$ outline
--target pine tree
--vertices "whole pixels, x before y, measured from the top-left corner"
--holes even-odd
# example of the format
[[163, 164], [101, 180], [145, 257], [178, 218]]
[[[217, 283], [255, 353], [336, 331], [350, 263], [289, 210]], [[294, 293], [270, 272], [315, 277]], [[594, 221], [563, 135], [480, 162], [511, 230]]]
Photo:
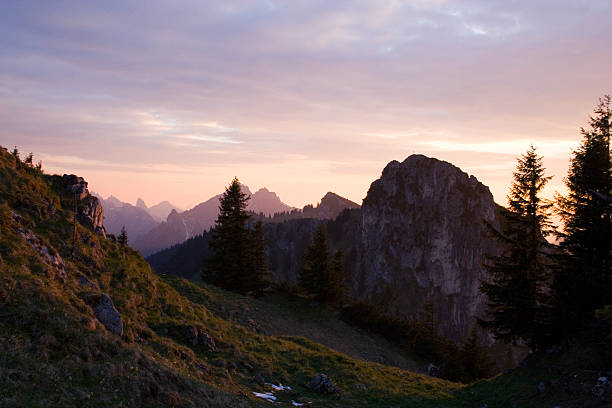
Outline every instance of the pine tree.
[[568, 174], [565, 182], [568, 192], [566, 196], [557, 195], [557, 206], [564, 223], [564, 231], [559, 234], [561, 245], [566, 254], [563, 264], [556, 277], [555, 287], [558, 294], [556, 309], [559, 320], [559, 326], [565, 329], [566, 334], [573, 329], [577, 329], [592, 320], [595, 309], [612, 302], [612, 283], [611, 272], [612, 260], [611, 247], [612, 231], [610, 197], [612, 193], [612, 174], [610, 150], [610, 135], [612, 124], [611, 97], [607, 95], [600, 99], [589, 121], [590, 129], [581, 128], [582, 143], [573, 153]]
[[250, 287], [252, 276], [250, 272], [251, 262], [251, 232], [248, 228], [247, 223], [250, 217], [245, 211], [250, 197], [242, 191], [239, 180], [235, 177], [220, 199], [219, 214], [211, 233], [211, 237], [208, 243], [210, 251], [210, 256], [205, 262], [203, 274], [203, 280], [224, 288], [246, 294]]
[[303, 263], [299, 275], [299, 285], [306, 294], [320, 301], [329, 302], [334, 302], [342, 299], [345, 294], [345, 289], [344, 282], [346, 275], [343, 252], [339, 250], [332, 256], [329, 244], [327, 231], [324, 224], [320, 223], [315, 232], [313, 239], [313, 243], [307, 248], [303, 258]]
[[266, 287], [269, 283], [269, 278], [270, 272], [268, 268], [268, 263], [266, 251], [266, 241], [264, 235], [262, 222], [258, 221], [255, 225], [251, 233], [251, 257], [250, 261], [252, 266], [252, 282], [251, 287], [255, 290], [260, 290]]
[[346, 295], [345, 281], [347, 277], [347, 272], [344, 263], [344, 253], [342, 250], [338, 249], [335, 253], [333, 258], [329, 286], [329, 292], [328, 296], [331, 300], [338, 301], [344, 299]]
[[313, 239], [313, 243], [307, 248], [303, 257], [302, 267], [299, 273], [299, 285], [307, 295], [312, 296], [319, 300], [323, 300], [323, 295], [321, 292], [322, 287], [328, 279], [329, 272], [331, 268], [331, 259], [327, 232], [323, 223], [320, 223], [315, 232]]
[[117, 241], [121, 247], [121, 254], [123, 255], [125, 252], [125, 247], [127, 246], [128, 240], [127, 236], [127, 232], [125, 229], [125, 224], [122, 228], [121, 226], [121, 232], [117, 238]]
[[491, 281], [481, 281], [481, 290], [487, 295], [490, 318], [478, 320], [481, 326], [492, 331], [497, 338], [513, 344], [521, 338], [533, 349], [537, 349], [550, 341], [550, 290], [552, 261], [548, 244], [542, 237], [552, 232], [549, 217], [551, 202], [540, 199], [538, 195], [551, 178], [543, 175], [545, 170], [542, 166], [542, 158], [537, 155], [535, 147], [531, 146], [527, 153], [517, 159], [517, 167], [508, 197], [509, 203], [501, 232], [489, 225], [491, 233], [508, 248], [501, 255], [488, 257], [489, 261], [485, 266], [491, 277]]

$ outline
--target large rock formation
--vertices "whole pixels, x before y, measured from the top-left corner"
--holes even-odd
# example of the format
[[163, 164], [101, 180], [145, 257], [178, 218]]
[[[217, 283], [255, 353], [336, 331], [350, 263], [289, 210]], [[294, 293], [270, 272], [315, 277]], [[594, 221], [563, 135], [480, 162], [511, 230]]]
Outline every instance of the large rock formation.
[[106, 232], [104, 226], [104, 211], [99, 199], [94, 196], [89, 194], [88, 188], [88, 184], [84, 179], [73, 174], [70, 175], [64, 174], [62, 178], [67, 190], [73, 194], [78, 210], [78, 214], [80, 221], [93, 230], [105, 236]]
[[488, 234], [486, 222], [498, 227], [501, 219], [500, 208], [495, 203], [489, 189], [477, 180], [449, 163], [414, 154], [401, 163], [394, 161], [388, 164], [379, 179], [372, 183], [361, 209], [360, 268], [353, 282], [353, 293], [359, 297], [378, 304], [391, 313], [417, 320], [427, 302], [432, 302], [435, 323], [439, 333], [459, 342], [467, 337], [476, 324], [474, 316], [482, 316], [485, 309], [485, 296], [479, 291], [479, 281], [488, 277], [484, 265], [486, 254], [498, 254], [502, 248]]

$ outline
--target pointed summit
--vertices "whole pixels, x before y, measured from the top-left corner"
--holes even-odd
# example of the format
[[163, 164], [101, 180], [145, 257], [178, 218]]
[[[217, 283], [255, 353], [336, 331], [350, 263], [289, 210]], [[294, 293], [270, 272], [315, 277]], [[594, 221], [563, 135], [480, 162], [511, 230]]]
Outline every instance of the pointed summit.
[[138, 198], [136, 203], [136, 207], [146, 210], [148, 210], [148, 208], [145, 203], [143, 199], [139, 198]]

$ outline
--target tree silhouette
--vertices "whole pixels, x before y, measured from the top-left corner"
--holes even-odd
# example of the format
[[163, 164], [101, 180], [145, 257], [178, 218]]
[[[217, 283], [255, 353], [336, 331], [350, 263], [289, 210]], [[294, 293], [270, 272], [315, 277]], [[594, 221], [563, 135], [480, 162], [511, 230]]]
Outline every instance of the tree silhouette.
[[508, 198], [509, 206], [500, 232], [489, 225], [490, 232], [509, 249], [497, 256], [488, 256], [489, 261], [485, 266], [492, 279], [488, 281], [481, 281], [481, 289], [488, 297], [489, 318], [479, 320], [480, 325], [489, 330], [499, 339], [513, 343], [523, 338], [533, 349], [537, 349], [551, 341], [550, 317], [551, 304], [550, 291], [552, 261], [548, 244], [543, 237], [551, 232], [551, 224], [549, 220], [551, 203], [539, 198], [539, 194], [551, 177], [545, 176], [541, 158], [537, 154], [535, 149], [532, 145], [526, 153], [517, 159], [517, 166]]
[[612, 173], [610, 151], [610, 135], [612, 124], [611, 97], [607, 95], [600, 99], [589, 121], [589, 129], [581, 129], [582, 143], [573, 153], [568, 174], [565, 182], [568, 192], [566, 196], [557, 195], [557, 206], [564, 223], [564, 231], [558, 235], [566, 255], [563, 264], [556, 277], [556, 290], [558, 294], [556, 309], [559, 321], [559, 325], [570, 331], [581, 327], [593, 319], [595, 309], [612, 302], [612, 258], [611, 250], [612, 228], [611, 217]]

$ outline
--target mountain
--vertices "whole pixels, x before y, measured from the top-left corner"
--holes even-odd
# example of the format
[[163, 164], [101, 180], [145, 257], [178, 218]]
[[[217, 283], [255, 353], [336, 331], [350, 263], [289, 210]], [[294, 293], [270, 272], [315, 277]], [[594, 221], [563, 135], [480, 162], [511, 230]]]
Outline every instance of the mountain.
[[[306, 206], [304, 210], [281, 214], [265, 220], [264, 231], [268, 246], [269, 267], [276, 282], [296, 282], [303, 253], [320, 221], [326, 223], [332, 246], [344, 250], [346, 267], [351, 275], [348, 281], [351, 297], [376, 305], [393, 316], [414, 320], [419, 319], [428, 303], [433, 306], [437, 333], [459, 344], [466, 340], [474, 327], [479, 331], [482, 343], [493, 345], [491, 336], [477, 327], [476, 317], [483, 317], [487, 299], [479, 290], [480, 281], [489, 277], [483, 265], [487, 254], [496, 255], [504, 248], [488, 234], [486, 222], [498, 228], [503, 219], [502, 208], [495, 203], [489, 189], [476, 179], [449, 163], [420, 155], [412, 155], [402, 162], [393, 161], [386, 166], [380, 178], [372, 183], [361, 207], [332, 193], [326, 194], [317, 207]], [[149, 258], [153, 267], [165, 273], [177, 273], [185, 277], [197, 277], [206, 249], [206, 235], [195, 239], [183, 248], [178, 246]], [[506, 365], [515, 362], [521, 350], [513, 350], [518, 353]]]
[[[145, 234], [158, 225], [158, 222], [150, 215], [148, 211], [140, 206], [134, 206], [128, 203], [122, 202], [113, 196], [108, 197], [110, 198], [101, 201], [103, 207], [105, 211], [104, 225], [107, 231], [115, 235], [119, 235], [122, 228], [125, 226], [130, 242], [137, 240], [141, 236]], [[140, 200], [137, 204], [144, 205], [144, 201]]]
[[[174, 210], [168, 215], [167, 220], [163, 222], [133, 243], [134, 247], [140, 250], [145, 256], [185, 241], [209, 229], [213, 226], [218, 214], [219, 199], [222, 195], [220, 194], [182, 213]], [[292, 208], [283, 203], [275, 193], [263, 188], [252, 194], [247, 186], [243, 186], [243, 192], [252, 196], [248, 205], [248, 210], [268, 216], [288, 210]]]
[[293, 208], [283, 203], [275, 192], [270, 192], [267, 188], [261, 188], [252, 195], [247, 209], [255, 213], [262, 213], [268, 216], [278, 213], [292, 210]]
[[167, 217], [173, 210], [177, 211], [181, 211], [180, 209], [172, 204], [168, 201], [163, 201], [146, 209], [151, 216], [157, 221], [160, 222], [165, 221]]
[[[519, 366], [492, 379], [464, 385], [416, 373], [428, 370], [428, 360], [416, 361], [393, 344], [338, 319], [338, 310], [288, 293], [268, 294], [256, 299], [227, 292], [206, 284], [195, 284], [176, 277], [155, 275], [137, 250], [119, 245], [103, 228], [104, 211], [98, 198], [89, 194], [87, 181], [75, 175], [47, 175], [0, 147], [0, 406], [5, 407], [268, 407], [273, 396], [278, 406], [449, 408], [482, 407], [609, 407], [612, 401], [610, 329], [605, 323], [563, 345], [531, 356]], [[354, 222], [361, 210], [347, 210], [332, 221], [324, 221], [337, 233]]]
[[352, 290], [356, 297], [377, 303], [391, 313], [414, 319], [421, 313], [428, 302], [432, 302], [438, 333], [460, 341], [467, 338], [471, 330], [477, 326], [475, 317], [483, 317], [487, 299], [479, 290], [480, 281], [489, 277], [484, 265], [487, 254], [497, 255], [504, 249], [488, 232], [487, 223], [499, 229], [502, 220], [502, 208], [495, 203], [489, 189], [476, 179], [449, 163], [420, 155], [412, 155], [401, 163], [394, 161], [386, 166], [380, 178], [372, 183], [361, 208], [359, 245], [360, 267], [354, 278]]
[[[49, 176], [0, 149], [0, 360], [0, 406], [29, 407], [165, 407], [169, 406], [242, 407], [265, 407], [270, 403], [259, 397], [271, 392], [282, 406], [310, 405], [320, 407], [349, 406], [353, 407], [394, 406], [408, 400], [413, 407], [429, 404], [431, 398], [449, 398], [461, 385], [362, 360], [349, 354], [377, 359], [358, 348], [366, 344], [373, 350], [393, 356], [394, 350], [376, 338], [354, 329], [337, 319], [333, 311], [310, 305], [308, 301], [272, 298], [270, 303], [235, 295], [206, 285], [197, 286], [180, 279], [164, 279], [154, 274], [138, 252], [121, 245], [105, 235], [101, 222], [104, 214], [98, 199], [89, 194], [86, 181], [75, 175]], [[310, 334], [314, 328], [327, 343], [343, 342], [344, 354], [296, 334]], [[415, 364], [398, 354], [398, 364], [411, 366]], [[291, 386], [284, 391], [269, 384], [282, 384]], [[328, 329], [343, 335], [325, 335]]]

